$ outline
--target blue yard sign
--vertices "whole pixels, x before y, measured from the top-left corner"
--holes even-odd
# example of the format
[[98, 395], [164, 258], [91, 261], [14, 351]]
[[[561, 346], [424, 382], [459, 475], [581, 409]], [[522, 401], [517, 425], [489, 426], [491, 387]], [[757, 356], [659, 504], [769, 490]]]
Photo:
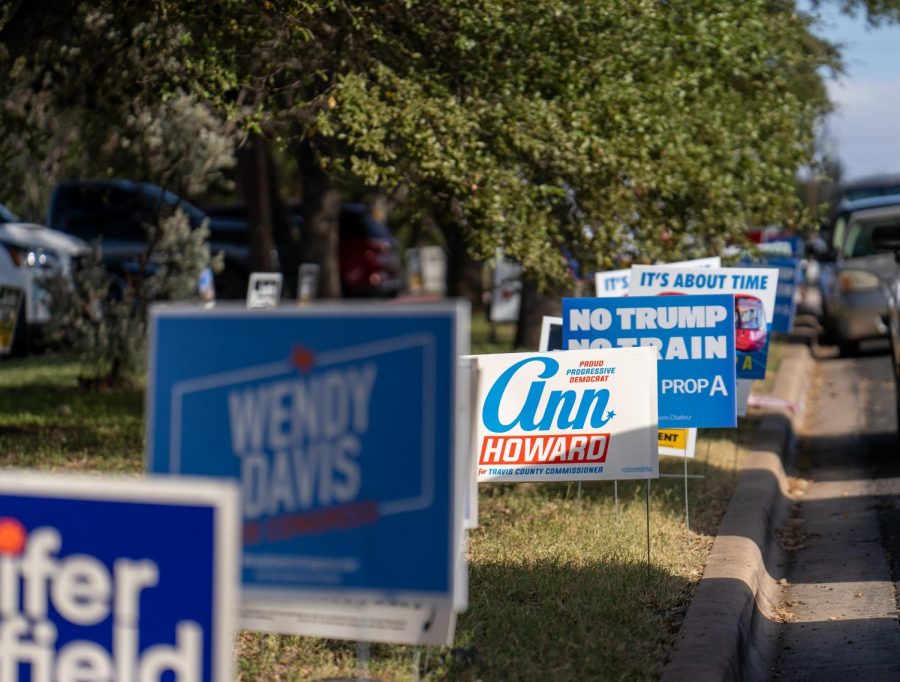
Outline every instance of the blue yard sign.
[[735, 379], [735, 338], [734, 297], [730, 295], [697, 295], [691, 296], [604, 298], [568, 298], [563, 300], [562, 334], [564, 350], [645, 346], [655, 346], [658, 350], [659, 424], [661, 428], [731, 427], [736, 425]]
[[459, 390], [457, 357], [467, 350], [468, 318], [462, 303], [415, 305], [318, 306], [260, 311], [156, 307], [151, 314], [151, 359], [148, 415], [150, 468], [155, 472], [231, 477], [241, 482], [243, 505], [243, 566], [244, 604], [324, 597], [371, 599], [452, 599], [462, 522], [468, 443], [458, 443], [454, 427]]
[[96, 479], [3, 472], [0, 476], [0, 584], [3, 588], [0, 615], [0, 657], [8, 680], [188, 680], [219, 682], [233, 679], [232, 654], [239, 554], [238, 491], [232, 483], [201, 481]]
[[789, 257], [764, 256], [755, 260], [745, 260], [740, 263], [749, 267], [756, 266], [778, 268], [778, 282], [772, 326], [773, 332], [786, 333], [792, 332], [797, 305], [796, 295], [797, 289], [801, 282], [801, 273], [800, 262], [799, 258]]

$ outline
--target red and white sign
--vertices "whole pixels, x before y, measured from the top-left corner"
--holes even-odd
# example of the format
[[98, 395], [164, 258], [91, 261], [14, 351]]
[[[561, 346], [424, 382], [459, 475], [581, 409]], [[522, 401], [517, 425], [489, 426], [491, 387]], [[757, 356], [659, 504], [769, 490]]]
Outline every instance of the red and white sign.
[[474, 413], [477, 472], [479, 482], [610, 480], [658, 478], [656, 355], [647, 347], [634, 348], [489, 355], [474, 356], [478, 366], [478, 385]]

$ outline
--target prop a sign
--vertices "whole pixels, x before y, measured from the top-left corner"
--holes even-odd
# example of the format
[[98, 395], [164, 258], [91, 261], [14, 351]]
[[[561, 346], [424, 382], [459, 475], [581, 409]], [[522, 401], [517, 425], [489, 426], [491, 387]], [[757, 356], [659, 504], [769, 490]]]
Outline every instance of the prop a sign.
[[[150, 428], [149, 464], [152, 471], [229, 477], [241, 481], [243, 505], [243, 569], [245, 622], [260, 622], [259, 614], [271, 611], [295, 634], [316, 634], [305, 600], [355, 600], [359, 602], [421, 603], [451, 610], [464, 608], [462, 541], [469, 443], [455, 431], [466, 384], [459, 380], [457, 359], [468, 343], [468, 309], [461, 303], [412, 306], [378, 305], [292, 307], [260, 311], [155, 307], [151, 314], [151, 362], [148, 424]], [[389, 642], [403, 630], [385, 623], [386, 632], [369, 623], [369, 639]], [[436, 628], [419, 634], [415, 642], [430, 642]], [[346, 629], [347, 637], [357, 637], [358, 626]], [[284, 617], [297, 604], [296, 619]]]
[[[595, 274], [596, 297], [615, 297], [629, 294], [629, 289], [631, 270], [626, 269], [601, 272]], [[687, 267], [718, 268], [722, 265], [720, 257], [716, 256], [666, 264], [671, 267]]]
[[702, 269], [674, 268], [667, 266], [633, 266], [632, 271], [631, 294], [636, 295], [681, 294], [734, 294], [736, 338], [737, 377], [741, 379], [764, 379], [778, 280], [778, 271], [771, 268], [720, 268]]
[[476, 357], [478, 364], [478, 385], [476, 446], [478, 454], [478, 481], [562, 481], [640, 479], [658, 477], [656, 364], [655, 351], [649, 347], [598, 351], [481, 355]]
[[232, 655], [239, 547], [238, 489], [226, 482], [110, 479], [35, 475], [7, 472], [0, 474], [0, 584], [2, 588], [0, 631], [3, 678], [41, 680], [180, 680], [223, 682], [233, 679]]
[[563, 345], [566, 350], [577, 350], [636, 347], [650, 347], [657, 351], [659, 363], [659, 425], [665, 427], [735, 427], [735, 330], [733, 297], [727, 294], [685, 297], [569, 298], [563, 299]]

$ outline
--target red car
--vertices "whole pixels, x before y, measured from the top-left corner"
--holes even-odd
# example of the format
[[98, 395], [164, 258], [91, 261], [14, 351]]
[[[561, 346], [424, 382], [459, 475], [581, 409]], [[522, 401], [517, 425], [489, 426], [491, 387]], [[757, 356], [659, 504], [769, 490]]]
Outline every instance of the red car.
[[753, 296], [745, 294], [735, 294], [735, 307], [736, 347], [738, 351], [749, 352], [762, 350], [765, 346], [767, 338], [767, 329], [763, 306], [761, 300]]

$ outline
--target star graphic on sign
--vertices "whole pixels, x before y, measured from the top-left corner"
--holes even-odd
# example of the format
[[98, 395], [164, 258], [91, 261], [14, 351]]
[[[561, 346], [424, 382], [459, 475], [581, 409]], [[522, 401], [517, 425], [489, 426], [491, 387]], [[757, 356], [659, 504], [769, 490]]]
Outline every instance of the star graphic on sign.
[[294, 367], [303, 372], [307, 372], [314, 366], [314, 356], [311, 350], [298, 346], [293, 349], [291, 360]]
[[612, 419], [616, 416], [616, 414], [613, 410], [609, 410], [606, 415], [606, 420], [608, 421]]

